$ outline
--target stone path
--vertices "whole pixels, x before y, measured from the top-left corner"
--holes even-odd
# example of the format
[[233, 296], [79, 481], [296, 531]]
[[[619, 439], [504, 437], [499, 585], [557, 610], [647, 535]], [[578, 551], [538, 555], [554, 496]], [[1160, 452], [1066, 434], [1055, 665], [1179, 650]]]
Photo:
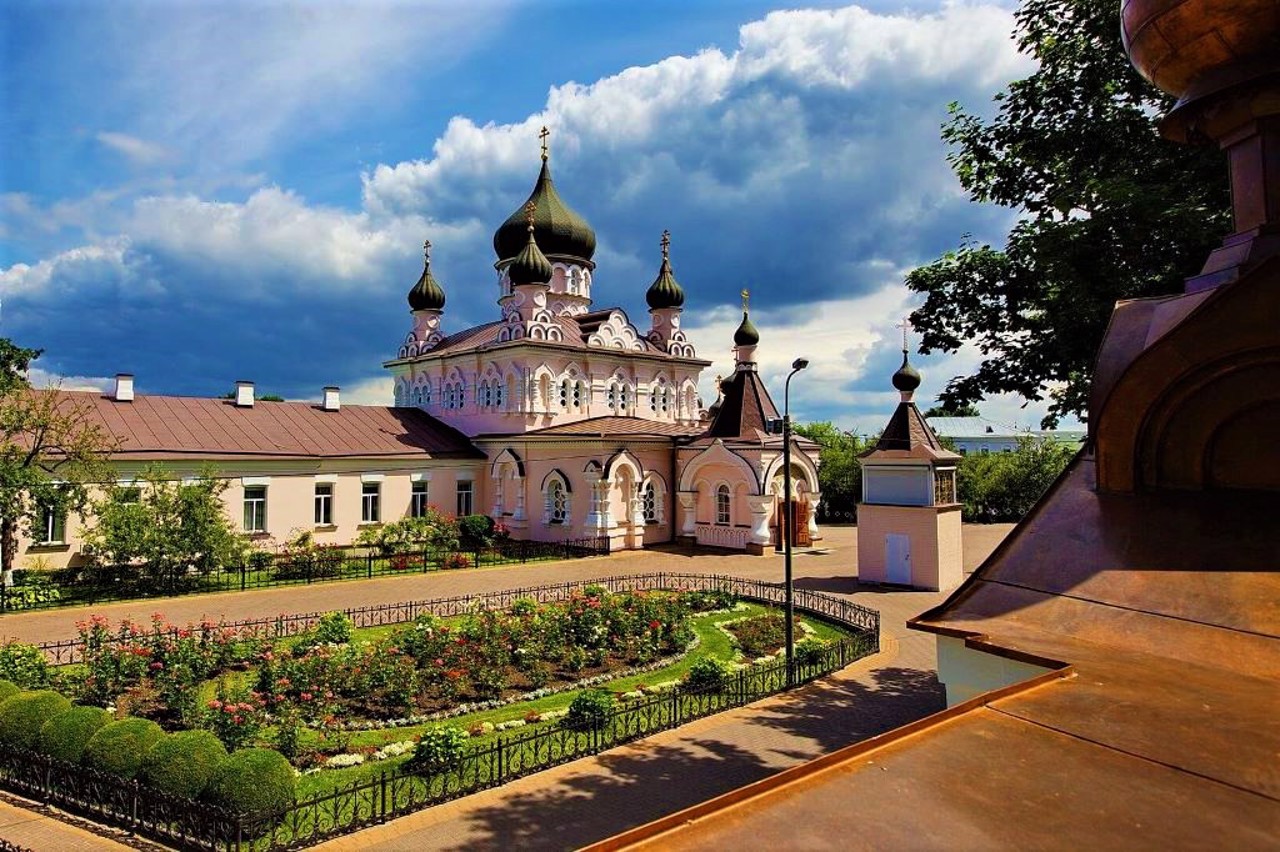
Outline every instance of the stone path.
[[[940, 602], [942, 594], [885, 590], [857, 583], [856, 528], [826, 528], [826, 538], [813, 550], [795, 554], [793, 568], [796, 586], [842, 596], [882, 612], [882, 653], [819, 683], [520, 780], [332, 841], [318, 848], [334, 850], [456, 850], [511, 848], [561, 849], [579, 846], [698, 802], [839, 747], [891, 729], [943, 707], [943, 691], [937, 681], [933, 638], [905, 629], [905, 620]], [[118, 604], [91, 609], [113, 618], [146, 618], [158, 610], [177, 623], [208, 616], [232, 619], [460, 594], [616, 574], [673, 571], [726, 574], [780, 582], [782, 558], [690, 552], [672, 548], [591, 559], [259, 591]], [[31, 642], [74, 636], [74, 622], [86, 609], [4, 616], [0, 632]], [[1011, 526], [965, 526], [965, 570], [971, 572], [1004, 537]], [[16, 840], [0, 824], [0, 837]]]

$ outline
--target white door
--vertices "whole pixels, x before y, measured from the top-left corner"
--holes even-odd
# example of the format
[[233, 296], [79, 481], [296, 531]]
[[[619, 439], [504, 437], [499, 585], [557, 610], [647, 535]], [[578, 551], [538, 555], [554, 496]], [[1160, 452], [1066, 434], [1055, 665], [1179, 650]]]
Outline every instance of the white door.
[[910, 555], [910, 537], [902, 534], [887, 534], [886, 539], [886, 582], [894, 584], [910, 585], [912, 581]]

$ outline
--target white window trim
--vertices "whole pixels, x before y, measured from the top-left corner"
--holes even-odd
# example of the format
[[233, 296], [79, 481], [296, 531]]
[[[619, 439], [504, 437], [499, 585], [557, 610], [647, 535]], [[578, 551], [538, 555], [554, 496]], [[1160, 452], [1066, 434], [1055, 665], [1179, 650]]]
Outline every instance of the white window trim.
[[361, 483], [382, 483], [385, 479], [385, 473], [365, 473], [361, 475]]

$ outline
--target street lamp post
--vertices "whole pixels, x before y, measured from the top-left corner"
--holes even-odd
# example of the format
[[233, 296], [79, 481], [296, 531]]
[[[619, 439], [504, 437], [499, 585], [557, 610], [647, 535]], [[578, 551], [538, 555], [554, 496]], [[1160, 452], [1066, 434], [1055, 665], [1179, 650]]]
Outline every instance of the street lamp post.
[[789, 412], [789, 386], [792, 376], [809, 366], [809, 360], [797, 357], [784, 385], [784, 407], [782, 427], [783, 444], [784, 522], [785, 630], [786, 683], [788, 688], [795, 686], [794, 651], [794, 611], [792, 565], [792, 545], [794, 521], [791, 503], [791, 428]]

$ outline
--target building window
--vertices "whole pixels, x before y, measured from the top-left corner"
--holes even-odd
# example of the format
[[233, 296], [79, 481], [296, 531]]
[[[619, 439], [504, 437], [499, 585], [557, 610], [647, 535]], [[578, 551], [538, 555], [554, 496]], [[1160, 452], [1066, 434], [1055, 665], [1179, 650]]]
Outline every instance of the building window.
[[412, 482], [411, 495], [410, 516], [416, 518], [424, 517], [427, 515], [429, 496], [429, 483], [424, 480]]
[[500, 379], [493, 379], [493, 405], [498, 408], [504, 407], [504, 388]]
[[716, 523], [719, 525], [729, 525], [731, 522], [731, 493], [728, 485], [723, 484], [718, 487], [716, 494]]
[[474, 494], [473, 483], [471, 480], [458, 480], [456, 487], [456, 513], [458, 517], [470, 516], [473, 512], [473, 498]]
[[266, 492], [266, 486], [246, 486], [244, 490], [243, 521], [243, 527], [246, 532], [255, 533], [261, 533], [266, 531], [266, 511], [267, 507]]
[[956, 473], [954, 469], [944, 469], [935, 471], [934, 490], [934, 505], [940, 505], [954, 504], [956, 500]]
[[585, 383], [580, 381], [573, 384], [573, 407], [581, 409], [585, 395]]
[[362, 483], [362, 512], [361, 517], [362, 523], [380, 523], [380, 483]]
[[58, 506], [45, 506], [42, 513], [40, 534], [42, 539], [37, 544], [46, 545], [65, 544], [66, 513]]
[[569, 513], [569, 504], [567, 492], [563, 484], [558, 480], [553, 480], [548, 487], [547, 496], [547, 515], [548, 523], [555, 524], [563, 524], [568, 521]]
[[315, 488], [314, 522], [316, 526], [331, 526], [333, 522], [332, 504], [333, 500], [333, 485], [329, 483], [316, 483]]
[[649, 482], [645, 486], [642, 492], [642, 502], [643, 516], [646, 524], [657, 524], [661, 522], [658, 491], [653, 482]]

